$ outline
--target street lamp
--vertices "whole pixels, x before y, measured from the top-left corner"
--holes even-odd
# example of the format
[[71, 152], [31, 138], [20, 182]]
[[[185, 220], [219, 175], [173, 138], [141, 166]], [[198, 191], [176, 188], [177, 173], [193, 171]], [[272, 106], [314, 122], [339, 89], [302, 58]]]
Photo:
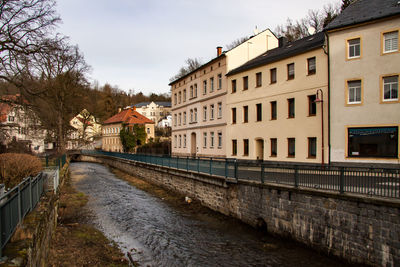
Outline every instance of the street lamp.
[[322, 89], [318, 89], [316, 93], [316, 98], [314, 102], [317, 103], [321, 103], [321, 130], [322, 134], [321, 139], [321, 165], [324, 166], [324, 121], [323, 104], [323, 93]]

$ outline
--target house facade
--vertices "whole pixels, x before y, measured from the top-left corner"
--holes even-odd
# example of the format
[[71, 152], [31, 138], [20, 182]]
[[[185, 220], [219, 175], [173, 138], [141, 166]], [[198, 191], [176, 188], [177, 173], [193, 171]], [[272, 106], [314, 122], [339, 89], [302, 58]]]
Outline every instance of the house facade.
[[137, 113], [138, 112], [149, 119], [153, 121], [157, 124], [160, 120], [171, 114], [171, 102], [155, 102], [151, 101], [153, 102], [142, 102], [134, 105], [136, 109]]
[[226, 99], [229, 117], [227, 125], [227, 156], [240, 159], [274, 161], [312, 163], [328, 163], [328, 92], [328, 57], [324, 50], [325, 46], [325, 40], [324, 33], [319, 33], [291, 43], [286, 43], [284, 38], [279, 38], [279, 47], [268, 51], [258, 57], [231, 71], [227, 75], [229, 88]]
[[95, 149], [95, 141], [101, 137], [101, 125], [97, 122], [98, 120], [85, 109], [77, 115], [70, 120], [70, 126], [74, 129], [69, 135], [69, 139], [67, 145], [67, 149], [79, 149], [83, 148], [90, 149]]
[[227, 112], [226, 108], [227, 84], [226, 73], [230, 70], [261, 54], [267, 50], [277, 46], [277, 39], [273, 33], [269, 30], [265, 30], [229, 51], [222, 53], [222, 47], [217, 47], [217, 57], [184, 76], [170, 83], [172, 96], [172, 155], [195, 156], [226, 157], [226, 134]]
[[0, 138], [2, 145], [7, 146], [13, 141], [25, 144], [27, 149], [34, 153], [43, 153], [47, 147], [47, 143], [45, 141], [47, 132], [42, 128], [39, 120], [33, 111], [21, 104], [21, 97], [18, 93], [17, 95], [3, 95], [0, 105]]
[[102, 131], [102, 150], [106, 151], [119, 152], [123, 152], [123, 147], [120, 138], [120, 132], [124, 127], [131, 127], [138, 124], [144, 126], [146, 133], [146, 142], [148, 142], [150, 138], [155, 139], [155, 134], [154, 121], [147, 118], [136, 111], [135, 108], [129, 108], [123, 110], [117, 114], [103, 122]]
[[331, 99], [330, 112], [331, 135], [330, 140], [331, 147], [330, 156], [332, 163], [385, 163], [400, 164], [399, 145], [400, 109], [399, 92], [400, 57], [399, 48], [400, 16], [400, 5], [397, 0], [359, 0], [348, 7], [333, 21], [326, 27], [329, 45], [330, 75], [330, 95]]

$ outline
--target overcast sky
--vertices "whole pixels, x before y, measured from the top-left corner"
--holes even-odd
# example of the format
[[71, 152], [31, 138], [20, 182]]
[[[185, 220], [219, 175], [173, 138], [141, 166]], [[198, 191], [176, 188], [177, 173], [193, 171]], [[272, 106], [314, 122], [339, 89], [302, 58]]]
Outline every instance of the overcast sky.
[[87, 62], [92, 68], [90, 75], [92, 82], [96, 80], [102, 85], [108, 83], [126, 91], [132, 88], [135, 92], [152, 93], [169, 93], [169, 78], [176, 74], [187, 58], [199, 58], [205, 62], [216, 56], [216, 46], [224, 46], [241, 37], [252, 35], [256, 25], [260, 31], [268, 28], [274, 31], [277, 25], [285, 23], [288, 17], [294, 20], [304, 17], [309, 9], [321, 9], [325, 4], [338, 2], [338, 0], [282, 0], [278, 1], [266, 0], [112, 0], [58, 0], [57, 10], [63, 22], [59, 28], [59, 32], [70, 37], [72, 44], [77, 44], [84, 55]]

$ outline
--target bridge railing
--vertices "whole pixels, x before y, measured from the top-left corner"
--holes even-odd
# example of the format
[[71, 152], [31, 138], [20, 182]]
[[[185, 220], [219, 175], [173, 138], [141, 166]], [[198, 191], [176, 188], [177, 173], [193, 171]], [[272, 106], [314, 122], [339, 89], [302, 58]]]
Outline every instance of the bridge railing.
[[322, 190], [336, 191], [342, 193], [348, 192], [382, 197], [395, 198], [400, 198], [400, 168], [376, 168], [358, 167], [305, 165], [293, 164], [246, 161], [242, 161], [230, 158], [183, 157], [175, 156], [165, 156], [134, 154], [102, 151], [82, 151], [83, 154], [90, 155], [103, 155], [131, 160], [146, 163], [172, 168], [212, 175], [222, 176], [232, 181], [244, 180], [259, 183], [268, 183], [281, 184], [296, 187], [310, 188]]
[[0, 258], [2, 255], [2, 250], [14, 233], [18, 225], [30, 211], [32, 211], [40, 200], [40, 198], [46, 190], [57, 190], [59, 182], [59, 167], [47, 168], [35, 177], [27, 177], [19, 184], [0, 197]]

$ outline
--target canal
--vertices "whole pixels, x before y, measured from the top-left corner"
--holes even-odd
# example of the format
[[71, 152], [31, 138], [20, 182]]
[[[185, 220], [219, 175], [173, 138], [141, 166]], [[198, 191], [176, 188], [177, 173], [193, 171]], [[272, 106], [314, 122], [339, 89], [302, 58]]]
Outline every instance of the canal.
[[116, 242], [125, 253], [130, 252], [135, 260], [142, 266], [336, 266], [341, 263], [305, 248], [296, 243], [275, 238], [254, 229], [236, 220], [204, 208], [196, 210], [187, 207], [191, 204], [183, 205], [178, 205], [138, 189], [127, 182], [119, 178], [105, 166], [93, 163], [72, 163], [70, 167], [71, 177], [78, 190], [89, 196], [88, 208], [92, 211], [92, 223], [110, 239]]

